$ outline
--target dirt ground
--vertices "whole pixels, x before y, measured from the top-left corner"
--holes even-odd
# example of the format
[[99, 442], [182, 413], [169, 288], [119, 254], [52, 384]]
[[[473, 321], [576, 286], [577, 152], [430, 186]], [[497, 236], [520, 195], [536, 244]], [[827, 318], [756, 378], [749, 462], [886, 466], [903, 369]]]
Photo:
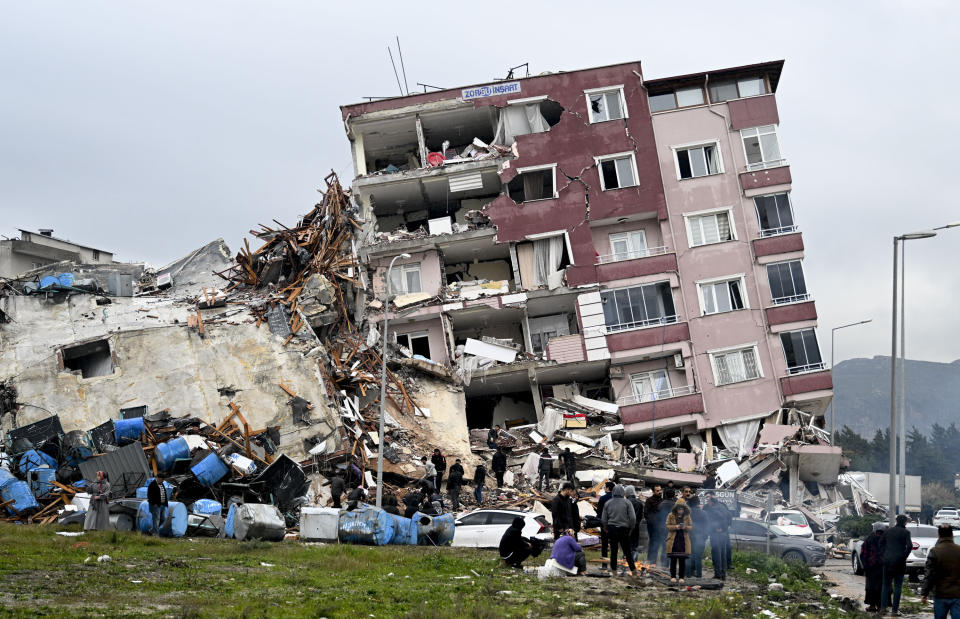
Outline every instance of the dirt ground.
[[[846, 597], [856, 602], [856, 609], [861, 610], [865, 608], [863, 603], [864, 595], [865, 577], [854, 575], [849, 557], [844, 559], [829, 559], [823, 567], [813, 568], [813, 571], [823, 576], [825, 586], [830, 594]], [[932, 605], [923, 610], [920, 604], [919, 590], [920, 584], [905, 581], [901, 601], [901, 610], [906, 617], [929, 617], [932, 613]]]

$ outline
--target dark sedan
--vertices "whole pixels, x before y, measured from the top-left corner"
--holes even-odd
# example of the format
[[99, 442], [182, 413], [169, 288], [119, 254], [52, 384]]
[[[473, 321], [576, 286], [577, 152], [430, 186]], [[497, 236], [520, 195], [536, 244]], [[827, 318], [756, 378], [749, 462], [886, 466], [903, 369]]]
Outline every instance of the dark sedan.
[[783, 558], [787, 561], [799, 561], [811, 566], [820, 566], [824, 564], [826, 559], [826, 548], [821, 544], [812, 540], [789, 535], [784, 531], [775, 525], [768, 525], [762, 522], [747, 519], [735, 518], [732, 522], [730, 530], [731, 547], [736, 550], [743, 551], [767, 552], [767, 543], [769, 538], [769, 554]]

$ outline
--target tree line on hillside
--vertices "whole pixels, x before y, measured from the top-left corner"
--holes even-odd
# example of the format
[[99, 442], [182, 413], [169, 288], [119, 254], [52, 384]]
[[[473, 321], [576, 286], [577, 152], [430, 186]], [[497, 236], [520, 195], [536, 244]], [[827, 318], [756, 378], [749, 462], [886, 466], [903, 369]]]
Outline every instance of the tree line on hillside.
[[[955, 473], [960, 472], [960, 431], [953, 422], [947, 427], [934, 423], [927, 437], [914, 427], [906, 435], [906, 474], [921, 476], [924, 484], [939, 482], [953, 489]], [[842, 447], [844, 455], [851, 460], [850, 470], [869, 472], [889, 472], [889, 429], [883, 430], [878, 429], [871, 440], [866, 439], [845, 425], [836, 436], [836, 444]]]

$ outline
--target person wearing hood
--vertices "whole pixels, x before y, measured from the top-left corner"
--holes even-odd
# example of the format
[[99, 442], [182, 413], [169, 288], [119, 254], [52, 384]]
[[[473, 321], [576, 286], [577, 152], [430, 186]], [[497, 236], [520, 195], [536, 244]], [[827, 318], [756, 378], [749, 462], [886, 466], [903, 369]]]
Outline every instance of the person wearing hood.
[[666, 520], [667, 539], [666, 544], [667, 553], [670, 559], [670, 570], [671, 582], [684, 583], [686, 559], [691, 551], [691, 545], [690, 534], [693, 529], [693, 525], [689, 509], [682, 498], [677, 500]]
[[663, 500], [662, 493], [662, 487], [659, 485], [654, 485], [652, 489], [652, 495], [646, 499], [644, 506], [644, 511], [648, 536], [647, 562], [656, 564], [658, 560], [659, 545], [657, 521], [659, 512], [659, 507]]
[[910, 532], [905, 528], [909, 518], [902, 513], [896, 516], [896, 524], [886, 530], [880, 541], [883, 565], [882, 586], [880, 612], [885, 612], [891, 605], [892, 596], [892, 610], [894, 614], [898, 614], [903, 581], [905, 575], [907, 559], [912, 551], [912, 541]]
[[522, 532], [525, 523], [523, 517], [517, 516], [505, 532], [502, 537], [499, 544], [499, 554], [504, 565], [516, 568], [522, 567], [522, 562], [532, 554], [533, 549], [533, 545], [527, 538], [523, 537]]
[[616, 575], [618, 570], [618, 549], [622, 549], [632, 575], [636, 577], [636, 566], [630, 548], [630, 538], [631, 532], [636, 525], [636, 515], [632, 504], [626, 500], [623, 485], [614, 485], [611, 498], [604, 505], [601, 520], [603, 528], [606, 532], [610, 543], [610, 575]]
[[88, 509], [84, 521], [84, 530], [107, 530], [111, 529], [109, 517], [109, 502], [111, 486], [107, 473], [103, 471], [98, 471], [96, 481], [89, 486], [89, 492], [91, 496]]
[[875, 612], [879, 610], [882, 590], [883, 570], [883, 563], [881, 549], [881, 539], [887, 523], [877, 521], [873, 526], [872, 532], [863, 542], [859, 557], [864, 569], [865, 579], [865, 593], [864, 602], [867, 606], [867, 612]]
[[624, 486], [625, 497], [632, 506], [636, 516], [636, 521], [630, 535], [630, 542], [631, 554], [636, 562], [638, 555], [640, 529], [644, 514], [644, 503], [638, 499], [635, 486], [631, 485]]

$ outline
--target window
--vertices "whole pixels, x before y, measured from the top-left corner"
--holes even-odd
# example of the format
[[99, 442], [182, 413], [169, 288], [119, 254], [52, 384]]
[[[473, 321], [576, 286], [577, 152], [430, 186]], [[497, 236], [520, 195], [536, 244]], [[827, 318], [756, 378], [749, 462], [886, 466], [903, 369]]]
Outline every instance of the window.
[[669, 282], [661, 282], [617, 290], [601, 291], [606, 330], [610, 332], [676, 322], [677, 318]]
[[414, 355], [419, 355], [431, 360], [428, 332], [414, 332], [410, 333], [396, 334], [397, 344], [407, 349]]
[[735, 239], [735, 232], [731, 223], [731, 212], [726, 210], [707, 214], [685, 217], [687, 224], [689, 241], [691, 247], [730, 241]]
[[61, 350], [62, 367], [63, 371], [78, 374], [83, 378], [87, 378], [110, 375], [114, 373], [113, 359], [108, 340], [100, 340], [70, 347], [66, 347]]
[[461, 518], [457, 526], [470, 526], [483, 525], [488, 523], [491, 512], [480, 512], [478, 513], [471, 513]]
[[731, 532], [737, 535], [757, 537], [766, 537], [767, 531], [766, 527], [759, 523], [750, 522], [742, 520], [734, 520], [731, 524]]
[[550, 339], [558, 335], [557, 331], [553, 330], [543, 330], [539, 332], [531, 334], [531, 343], [533, 347], [533, 351], [537, 353], [542, 353], [545, 351]]
[[722, 80], [711, 84], [709, 88], [711, 102], [716, 103], [738, 98], [761, 95], [767, 92], [765, 80], [762, 76], [754, 77], [742, 78], [738, 80]]
[[495, 525], [510, 525], [517, 516], [516, 512], [491, 512], [488, 524]]
[[752, 347], [720, 353], [711, 353], [710, 355], [713, 366], [716, 384], [719, 386], [752, 380], [762, 376], [757, 356], [756, 347]]
[[600, 169], [601, 190], [608, 190], [637, 185], [635, 164], [632, 152], [594, 158]]
[[741, 134], [745, 152], [748, 170], [757, 170], [780, 166], [785, 164], [785, 160], [781, 156], [781, 152], [775, 125], [768, 125], [759, 127], [741, 130]]
[[641, 229], [633, 231], [610, 234], [609, 238], [611, 251], [614, 261], [628, 260], [643, 257], [647, 255], [647, 248], [645, 236], [645, 231]]
[[565, 336], [570, 334], [569, 319], [566, 314], [557, 314], [531, 318], [528, 319], [528, 323], [532, 348], [534, 352], [541, 353], [545, 351], [551, 339], [560, 336]]
[[100, 251], [98, 250], [92, 250], [92, 259], [96, 261], [100, 261]]
[[519, 203], [545, 199], [557, 198], [555, 179], [555, 165], [542, 167], [519, 169], [517, 175], [508, 183], [507, 187], [510, 198]]
[[624, 103], [622, 85], [610, 88], [589, 90], [585, 92], [590, 122], [595, 123], [624, 118], [628, 117]]
[[421, 279], [421, 270], [420, 263], [409, 263], [407, 264], [395, 265], [391, 273], [391, 293], [397, 295], [416, 293], [422, 292]]
[[637, 403], [647, 402], [671, 397], [672, 395], [669, 378], [665, 370], [656, 370], [630, 376], [632, 390], [634, 398]]
[[774, 195], [758, 196], [754, 198], [760, 226], [761, 236], [764, 237], [790, 233], [797, 230], [794, 220], [788, 193], [779, 193]]
[[701, 302], [701, 308], [704, 315], [728, 312], [745, 308], [744, 285], [742, 277], [730, 280], [698, 284]]
[[686, 179], [721, 173], [722, 169], [717, 144], [714, 143], [676, 150], [677, 168], [678, 178]]
[[796, 260], [787, 262], [771, 264], [767, 265], [767, 271], [771, 292], [772, 301], [775, 305], [803, 301], [809, 298], [805, 283], [801, 261]]
[[792, 374], [809, 371], [820, 370], [824, 369], [814, 328], [781, 333], [780, 338], [786, 360], [788, 373]]
[[656, 112], [670, 110], [678, 108], [705, 104], [703, 88], [698, 87], [687, 88], [661, 94], [651, 95], [649, 98], [651, 112]]

